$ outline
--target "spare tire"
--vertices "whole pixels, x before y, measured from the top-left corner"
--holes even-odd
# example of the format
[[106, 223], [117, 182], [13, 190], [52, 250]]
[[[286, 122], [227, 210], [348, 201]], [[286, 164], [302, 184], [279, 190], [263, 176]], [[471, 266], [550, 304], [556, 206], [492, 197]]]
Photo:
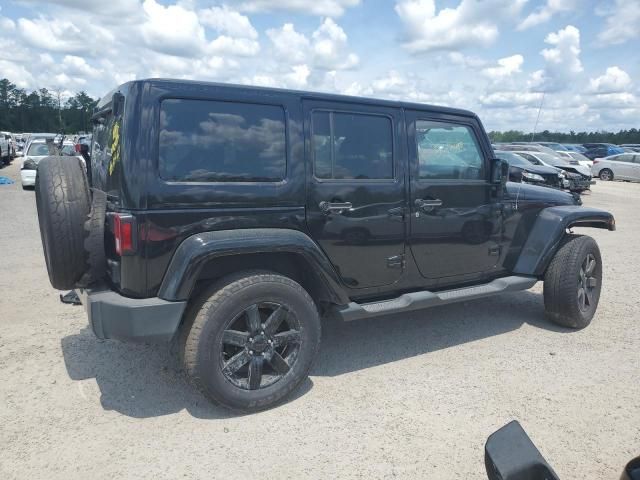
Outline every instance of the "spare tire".
[[87, 255], [87, 268], [78, 283], [78, 286], [86, 287], [102, 279], [106, 272], [106, 257], [104, 243], [104, 230], [106, 214], [107, 197], [105, 192], [100, 190], [92, 189], [92, 201], [90, 213], [84, 225], [85, 231], [84, 249]]
[[75, 157], [52, 156], [42, 159], [38, 164], [35, 188], [36, 200], [41, 236], [49, 279], [53, 287], [61, 290], [73, 288], [87, 269], [87, 256], [84, 244], [86, 233], [85, 226], [91, 207], [89, 188], [84, 167], [79, 159]]

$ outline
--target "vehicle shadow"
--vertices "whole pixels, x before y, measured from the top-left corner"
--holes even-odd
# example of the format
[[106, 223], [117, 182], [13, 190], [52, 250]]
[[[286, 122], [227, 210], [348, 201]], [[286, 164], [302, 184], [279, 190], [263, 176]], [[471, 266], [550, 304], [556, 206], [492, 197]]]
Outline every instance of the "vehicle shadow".
[[[332, 317], [323, 318], [323, 336], [321, 349], [310, 376], [335, 376], [424, 354], [512, 331], [526, 323], [541, 328], [561, 332], [571, 332], [545, 321], [541, 294], [530, 292], [519, 292], [459, 304], [350, 322], [344, 322]], [[136, 418], [146, 418], [172, 414], [185, 409], [194, 417], [206, 419], [223, 419], [241, 415], [213, 405], [188, 382], [179, 364], [175, 350], [164, 344], [133, 344], [97, 339], [87, 327], [78, 333], [62, 339], [61, 346], [67, 371], [71, 379], [80, 381], [94, 378], [100, 391], [100, 401], [103, 408]], [[314, 387], [309, 378], [288, 402], [293, 402]]]
[[326, 318], [323, 324], [323, 338], [320, 352], [311, 375], [324, 376], [335, 376], [408, 358], [503, 334], [520, 328], [525, 323], [536, 327], [561, 333], [568, 333], [573, 331], [553, 324], [545, 318], [542, 294], [524, 291], [410, 312], [348, 322], [344, 322], [336, 318]]
[[[184, 409], [196, 418], [211, 419], [221, 419], [243, 416], [241, 412], [234, 412], [212, 404], [188, 381], [179, 363], [175, 345], [163, 344], [139, 344], [125, 343], [113, 340], [99, 340], [88, 327], [82, 329], [78, 334], [70, 335], [61, 340], [61, 347], [67, 371], [72, 380], [81, 381], [94, 378], [100, 391], [100, 403], [105, 410], [112, 410], [133, 418], [150, 418], [176, 413]], [[312, 388], [312, 381], [308, 379], [289, 402], [303, 395]]]

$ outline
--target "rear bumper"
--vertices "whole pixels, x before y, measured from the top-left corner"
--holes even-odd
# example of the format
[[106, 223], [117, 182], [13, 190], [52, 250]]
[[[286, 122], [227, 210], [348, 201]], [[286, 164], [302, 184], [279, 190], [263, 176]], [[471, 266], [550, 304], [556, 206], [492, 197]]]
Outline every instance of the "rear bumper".
[[36, 170], [22, 170], [20, 171], [21, 177], [21, 182], [23, 186], [35, 186], [36, 176]]
[[167, 341], [173, 337], [179, 326], [186, 305], [186, 301], [172, 302], [156, 298], [136, 299], [125, 297], [105, 287], [90, 289], [80, 289], [76, 291], [87, 313], [90, 326], [97, 337], [103, 339], [116, 339], [126, 341], [148, 342]]

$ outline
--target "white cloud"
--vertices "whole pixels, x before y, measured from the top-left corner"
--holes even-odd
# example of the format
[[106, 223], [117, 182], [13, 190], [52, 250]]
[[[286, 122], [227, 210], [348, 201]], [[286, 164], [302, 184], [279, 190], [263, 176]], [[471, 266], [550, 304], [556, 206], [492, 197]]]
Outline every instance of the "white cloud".
[[56, 52], [75, 53], [86, 53], [94, 49], [96, 45], [103, 45], [114, 41], [114, 35], [107, 29], [97, 26], [91, 26], [91, 36], [87, 35], [86, 29], [69, 20], [40, 17], [32, 20], [21, 17], [18, 21], [18, 29], [21, 36], [29, 46]]
[[640, 37], [640, 2], [637, 0], [616, 0], [614, 8], [606, 20], [605, 28], [599, 33], [598, 38], [604, 45], [611, 45], [620, 44], [633, 39]]
[[348, 39], [344, 30], [331, 19], [327, 18], [316, 31], [312, 34], [312, 48], [314, 56], [315, 67], [327, 70], [337, 70], [353, 68], [359, 64], [359, 59], [356, 54], [347, 52], [347, 47]]
[[605, 74], [595, 78], [591, 78], [589, 83], [590, 83], [589, 91], [595, 93], [602, 94], [623, 93], [629, 90], [632, 83], [631, 78], [627, 72], [616, 66], [607, 67]]
[[496, 66], [484, 68], [482, 72], [488, 77], [492, 79], [498, 79], [510, 76], [515, 73], [521, 72], [521, 68], [525, 58], [519, 54], [508, 57], [502, 58], [497, 61], [498, 65]]
[[[89, 65], [85, 59], [79, 56], [65, 55], [63, 59], [61, 67], [64, 69], [65, 73], [69, 74], [73, 76], [82, 77], [96, 78], [100, 76], [101, 72]], [[46, 62], [49, 59], [45, 59]]]
[[16, 26], [15, 22], [9, 18], [2, 16], [0, 16], [0, 31], [5, 32], [3, 33], [11, 32], [15, 30]]
[[540, 53], [545, 60], [545, 69], [532, 72], [529, 82], [529, 87], [539, 91], [543, 91], [554, 92], [569, 88], [571, 80], [584, 70], [580, 58], [581, 49], [580, 46], [580, 31], [572, 25], [569, 25], [557, 32], [553, 32], [547, 35], [544, 42], [554, 47], [543, 49]]
[[526, 0], [461, 0], [456, 8], [443, 8], [437, 12], [435, 0], [398, 0], [394, 9], [405, 26], [407, 39], [403, 46], [410, 52], [415, 53], [436, 50], [452, 50], [475, 46], [487, 46], [493, 43], [500, 33], [496, 22], [517, 14]]
[[269, 29], [266, 33], [268, 37], [271, 40], [276, 56], [281, 59], [287, 59], [295, 63], [307, 60], [310, 43], [306, 36], [296, 31], [294, 25], [290, 23], [286, 23], [279, 29]]
[[222, 35], [213, 40], [207, 47], [207, 52], [219, 55], [228, 55], [247, 56], [247, 57], [256, 55], [260, 51], [260, 46], [258, 42], [254, 40], [246, 38], [234, 38]]
[[153, 0], [145, 0], [143, 6], [146, 16], [146, 20], [141, 26], [142, 37], [147, 47], [157, 52], [186, 57], [194, 57], [199, 55], [205, 42], [205, 32], [196, 13], [179, 5], [171, 5], [166, 7]]
[[258, 34], [247, 16], [242, 15], [236, 11], [230, 10], [227, 6], [221, 7], [213, 7], [208, 9], [200, 10], [199, 14], [202, 24], [212, 28], [221, 33], [234, 37], [254, 39], [258, 39]]
[[547, 0], [546, 4], [537, 8], [534, 12], [530, 13], [518, 26], [518, 30], [524, 30], [537, 25], [547, 22], [556, 14], [562, 12], [568, 12], [575, 9], [578, 0]]
[[129, 0], [111, 0], [107, 1], [103, 0], [21, 0], [21, 3], [31, 3], [43, 5], [56, 5], [85, 12], [99, 14], [100, 16], [115, 17], [126, 20], [129, 17], [136, 15], [140, 12], [139, 3]]
[[281, 10], [290, 12], [308, 14], [331, 17], [337, 17], [342, 15], [347, 8], [354, 7], [360, 4], [360, 0], [262, 0], [247, 0], [242, 2], [238, 5], [239, 10], [250, 12], [264, 12]]
[[473, 69], [477, 69], [486, 66], [487, 62], [481, 58], [473, 56], [468, 56], [461, 53], [462, 52], [455, 51], [449, 52], [448, 57], [449, 61], [456, 65], [462, 66], [466, 68]]
[[620, 92], [616, 93], [597, 94], [588, 100], [588, 103], [591, 108], [604, 108], [608, 109], [631, 108], [640, 108], [640, 104], [637, 97], [633, 94], [629, 92]]
[[538, 106], [542, 97], [542, 93], [513, 91], [504, 91], [502, 92], [494, 92], [487, 95], [484, 95], [479, 98], [480, 103], [484, 106], [492, 108], [512, 108], [520, 106]]
[[20, 88], [35, 88], [36, 83], [30, 71], [22, 65], [10, 60], [9, 61], [0, 59], [0, 70], [2, 78], [7, 78]]
[[311, 72], [310, 68], [305, 64], [300, 65], [293, 66], [291, 72], [284, 75], [286, 85], [292, 88], [302, 88], [306, 86], [309, 77]]
[[269, 29], [266, 33], [271, 42], [275, 58], [284, 65], [296, 65], [304, 63], [310, 65], [312, 68], [327, 71], [354, 69], [359, 63], [359, 59], [357, 55], [348, 51], [348, 37], [344, 30], [332, 19], [326, 18], [312, 34], [310, 39], [303, 34], [295, 30], [294, 24], [289, 23], [285, 24], [279, 29]]

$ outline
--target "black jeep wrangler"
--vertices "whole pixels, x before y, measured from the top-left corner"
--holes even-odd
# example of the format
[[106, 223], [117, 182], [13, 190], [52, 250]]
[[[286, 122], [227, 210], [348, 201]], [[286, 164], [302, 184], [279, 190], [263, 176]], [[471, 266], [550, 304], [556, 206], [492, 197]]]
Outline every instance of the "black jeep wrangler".
[[473, 113], [456, 109], [334, 95], [208, 83], [154, 79], [128, 82], [104, 97], [96, 109], [88, 172], [76, 158], [50, 157], [39, 162], [35, 194], [49, 279], [56, 289], [77, 289], [94, 332], [100, 338], [144, 341], [177, 339], [186, 371], [209, 398], [232, 409], [255, 410], [272, 406], [292, 392], [306, 377], [320, 344], [321, 316], [332, 312], [347, 321], [531, 288], [538, 281], [544, 281], [544, 304], [550, 320], [571, 328], [584, 328], [593, 318], [601, 291], [602, 262], [595, 240], [568, 232], [575, 225], [615, 230], [614, 218], [607, 212], [580, 206], [580, 200], [566, 192], [508, 181], [508, 164], [496, 158], [480, 120]]

